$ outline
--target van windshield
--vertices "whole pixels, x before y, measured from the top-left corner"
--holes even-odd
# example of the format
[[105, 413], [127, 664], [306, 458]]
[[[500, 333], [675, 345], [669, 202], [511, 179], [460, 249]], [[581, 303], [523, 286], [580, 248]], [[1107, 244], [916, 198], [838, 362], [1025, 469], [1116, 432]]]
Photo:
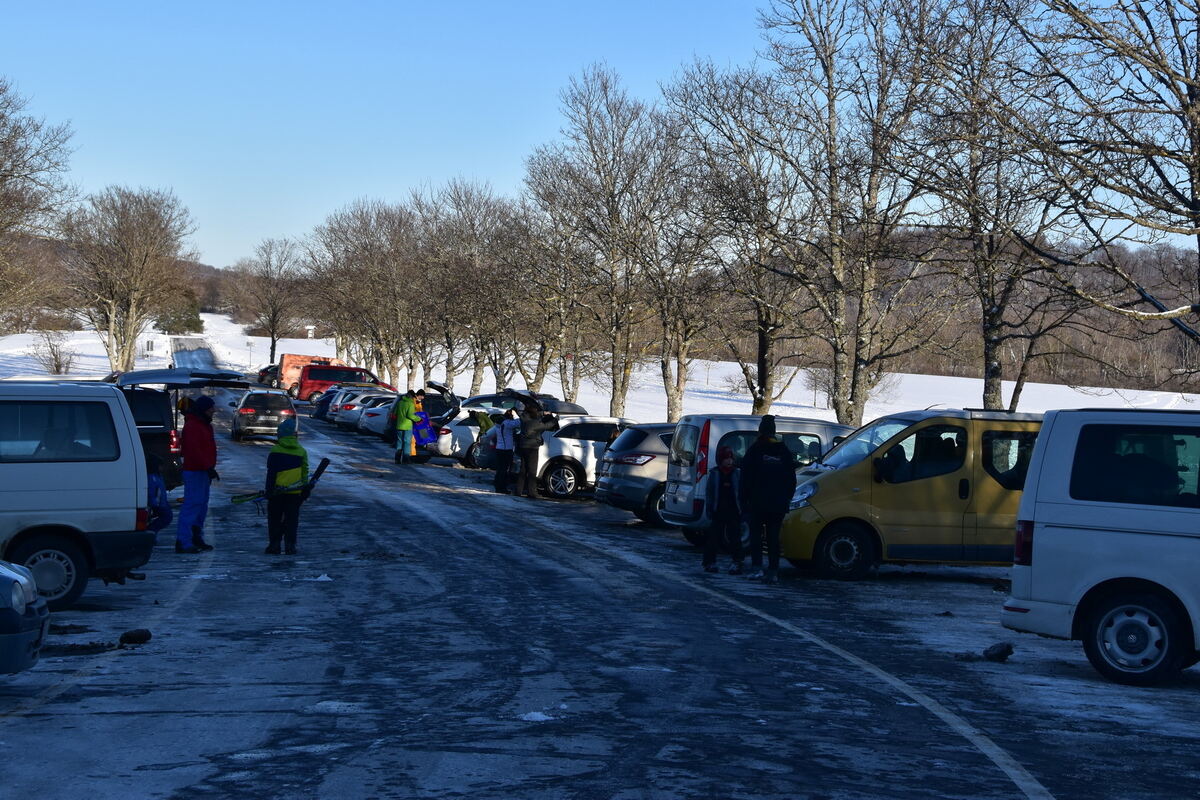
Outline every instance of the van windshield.
[[882, 444], [918, 420], [902, 418], [886, 417], [875, 421], [857, 430], [828, 453], [821, 461], [824, 466], [835, 469], [841, 469], [858, 463], [872, 454]]

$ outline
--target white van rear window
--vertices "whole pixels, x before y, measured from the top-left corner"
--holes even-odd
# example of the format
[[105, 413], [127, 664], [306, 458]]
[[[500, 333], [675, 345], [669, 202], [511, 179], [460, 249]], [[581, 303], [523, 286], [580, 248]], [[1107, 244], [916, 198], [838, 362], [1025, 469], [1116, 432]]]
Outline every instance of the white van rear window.
[[1083, 426], [1075, 450], [1070, 483], [1070, 496], [1076, 500], [1200, 508], [1200, 427], [1095, 424]]
[[27, 401], [2, 401], [0, 405], [0, 463], [113, 461], [119, 459], [120, 451], [108, 404], [98, 402]]

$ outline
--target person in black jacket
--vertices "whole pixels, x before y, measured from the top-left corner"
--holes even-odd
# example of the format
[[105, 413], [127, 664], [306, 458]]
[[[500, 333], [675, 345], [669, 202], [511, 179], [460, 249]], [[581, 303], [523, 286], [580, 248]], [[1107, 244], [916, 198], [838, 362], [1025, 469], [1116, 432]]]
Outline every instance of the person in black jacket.
[[518, 497], [523, 494], [532, 499], [541, 499], [537, 488], [538, 464], [543, 432], [558, 430], [559, 426], [557, 419], [553, 415], [541, 413], [541, 409], [532, 403], [525, 403], [520, 414], [521, 431], [517, 438], [517, 447], [520, 458], [520, 469], [515, 493]]
[[[742, 506], [749, 514], [752, 569], [749, 578], [763, 578], [767, 583], [777, 583], [780, 551], [780, 528], [796, 488], [795, 466], [791, 452], [776, 435], [775, 416], [764, 414], [759, 427], [759, 436], [746, 452], [741, 465]], [[765, 576], [762, 570], [763, 536], [767, 542], [768, 566]]]

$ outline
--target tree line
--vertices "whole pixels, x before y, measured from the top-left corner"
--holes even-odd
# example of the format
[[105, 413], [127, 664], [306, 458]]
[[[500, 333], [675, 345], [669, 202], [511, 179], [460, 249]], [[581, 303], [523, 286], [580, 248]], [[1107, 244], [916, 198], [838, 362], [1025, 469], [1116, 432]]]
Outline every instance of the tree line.
[[[1200, 337], [1193, 329], [1200, 303], [1200, 13], [1191, 4], [1150, 0], [1111, 3], [1026, 0], [773, 0], [760, 13], [765, 48], [756, 64], [727, 68], [702, 60], [686, 65], [651, 98], [633, 97], [606, 65], [589, 66], [562, 89], [562, 133], [528, 155], [522, 192], [500, 197], [485, 183], [457, 179], [394, 201], [362, 200], [336, 211], [301, 240], [268, 238], [228, 275], [227, 305], [276, 341], [307, 319], [334, 335], [341, 353], [397, 381], [470, 373], [473, 392], [490, 371], [500, 386], [519, 378], [532, 390], [554, 375], [570, 400], [586, 378], [611, 389], [610, 414], [622, 415], [638, 364], [656, 363], [667, 395], [667, 418], [677, 419], [694, 358], [736, 360], [755, 413], [764, 413], [799, 374], [826, 398], [840, 422], [855, 424], [886, 372], [907, 370], [982, 376], [985, 408], [1016, 407], [1027, 379], [1188, 388], [1200, 367]], [[178, 263], [190, 222], [173, 194], [110, 189], [57, 217], [71, 298], [117, 353], [154, 302], [154, 264]], [[110, 246], [130, 226], [146, 233], [141, 248]], [[106, 282], [135, 287], [112, 304]], [[51, 144], [66, 131], [44, 126], [36, 137]], [[45, 218], [50, 203], [33, 201], [27, 218]], [[1001, 380], [1016, 381], [1005, 399]], [[151, 277], [131, 282], [128, 270]]]

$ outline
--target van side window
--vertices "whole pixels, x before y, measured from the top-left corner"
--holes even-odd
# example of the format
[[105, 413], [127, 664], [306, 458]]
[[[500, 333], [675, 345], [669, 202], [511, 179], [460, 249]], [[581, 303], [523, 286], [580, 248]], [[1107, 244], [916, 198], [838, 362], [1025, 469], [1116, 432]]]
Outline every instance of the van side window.
[[1200, 508], [1200, 428], [1136, 425], [1084, 425], [1081, 430], [1074, 456], [1070, 484], [1070, 496], [1077, 500]]
[[982, 464], [985, 472], [1006, 489], [1016, 491], [1023, 490], [1032, 452], [1037, 436], [1036, 431], [1009, 431], [987, 430], [982, 435]]
[[120, 451], [108, 404], [99, 402], [0, 401], [0, 463], [16, 463], [113, 461], [119, 459]]
[[968, 433], [965, 428], [954, 425], [933, 425], [916, 431], [888, 449], [879, 461], [879, 475], [887, 483], [902, 483], [956, 472], [964, 465]]

